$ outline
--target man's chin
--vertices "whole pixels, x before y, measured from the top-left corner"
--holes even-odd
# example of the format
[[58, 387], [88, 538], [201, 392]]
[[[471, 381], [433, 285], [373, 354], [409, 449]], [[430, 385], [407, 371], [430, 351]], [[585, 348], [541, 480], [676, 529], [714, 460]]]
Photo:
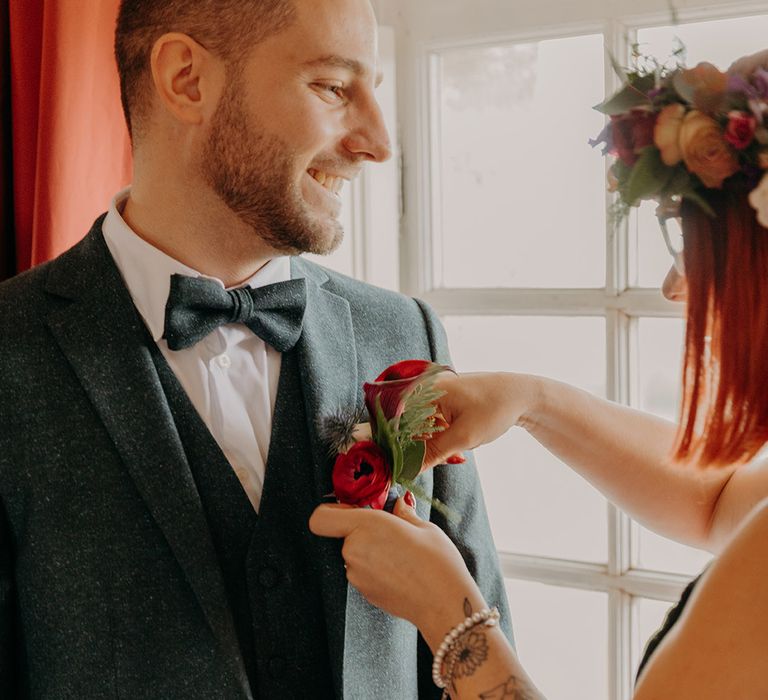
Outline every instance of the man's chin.
[[344, 231], [339, 223], [335, 222], [336, 226], [320, 228], [316, 227], [302, 231], [303, 235], [297, 236], [295, 229], [290, 237], [276, 237], [268, 242], [279, 254], [293, 256], [307, 253], [320, 256], [328, 256], [337, 251], [344, 239]]

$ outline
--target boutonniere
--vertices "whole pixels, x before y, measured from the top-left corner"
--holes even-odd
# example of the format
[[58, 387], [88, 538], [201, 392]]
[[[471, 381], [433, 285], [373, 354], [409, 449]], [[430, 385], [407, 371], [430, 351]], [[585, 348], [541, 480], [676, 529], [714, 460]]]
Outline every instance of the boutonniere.
[[[417, 497], [431, 502], [433, 507], [452, 519], [457, 517], [437, 499], [432, 499], [414, 482], [422, 470], [428, 439], [448, 426], [437, 408], [437, 400], [444, 394], [434, 386], [437, 375], [444, 371], [451, 371], [449, 367], [422, 360], [406, 360], [391, 366], [372, 382], [363, 385], [366, 409], [364, 414], [338, 415], [325, 419], [322, 431], [335, 461], [332, 476], [335, 497], [340, 503], [378, 509], [389, 507], [408, 489]], [[448, 462], [459, 463], [465, 461], [462, 455], [455, 455]]]

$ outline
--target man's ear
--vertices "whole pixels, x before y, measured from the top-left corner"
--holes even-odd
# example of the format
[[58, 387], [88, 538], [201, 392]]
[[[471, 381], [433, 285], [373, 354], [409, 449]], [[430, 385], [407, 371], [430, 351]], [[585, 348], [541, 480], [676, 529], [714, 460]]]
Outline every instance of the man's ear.
[[159, 38], [154, 45], [151, 55], [151, 73], [157, 99], [167, 112], [180, 122], [187, 125], [201, 125], [214, 113], [222, 88], [224, 77], [224, 67], [221, 61], [215, 57], [205, 48], [189, 36], [179, 33], [168, 33]]

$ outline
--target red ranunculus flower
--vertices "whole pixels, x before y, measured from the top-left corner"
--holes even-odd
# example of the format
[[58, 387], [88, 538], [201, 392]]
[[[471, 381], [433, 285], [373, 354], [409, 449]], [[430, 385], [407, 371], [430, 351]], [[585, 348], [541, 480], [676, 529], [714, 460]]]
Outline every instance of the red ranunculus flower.
[[639, 152], [644, 148], [654, 143], [654, 130], [658, 114], [643, 110], [635, 110], [625, 114], [611, 116], [611, 129], [613, 148], [611, 153], [617, 156], [628, 166], [633, 166], [637, 161]]
[[382, 448], [372, 441], [356, 442], [348, 452], [338, 455], [333, 468], [332, 481], [336, 498], [341, 503], [361, 507], [370, 506], [375, 509], [384, 509], [391, 483], [391, 467]]
[[754, 138], [757, 126], [757, 121], [754, 115], [745, 112], [737, 111], [731, 111], [729, 114], [729, 120], [725, 134], [725, 140], [737, 150], [742, 150], [748, 147], [752, 142]]

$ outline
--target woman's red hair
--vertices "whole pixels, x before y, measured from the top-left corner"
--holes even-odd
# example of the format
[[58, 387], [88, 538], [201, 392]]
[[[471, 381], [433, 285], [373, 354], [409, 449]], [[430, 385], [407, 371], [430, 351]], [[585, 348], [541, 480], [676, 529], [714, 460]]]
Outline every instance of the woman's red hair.
[[768, 440], [768, 230], [757, 222], [756, 213], [747, 200], [747, 189], [708, 192], [707, 200], [717, 214], [713, 218], [696, 205], [684, 200], [682, 212], [686, 277], [688, 289], [686, 342], [684, 355], [681, 418], [675, 453], [677, 459], [702, 465], [722, 465], [745, 462], [752, 458]]

